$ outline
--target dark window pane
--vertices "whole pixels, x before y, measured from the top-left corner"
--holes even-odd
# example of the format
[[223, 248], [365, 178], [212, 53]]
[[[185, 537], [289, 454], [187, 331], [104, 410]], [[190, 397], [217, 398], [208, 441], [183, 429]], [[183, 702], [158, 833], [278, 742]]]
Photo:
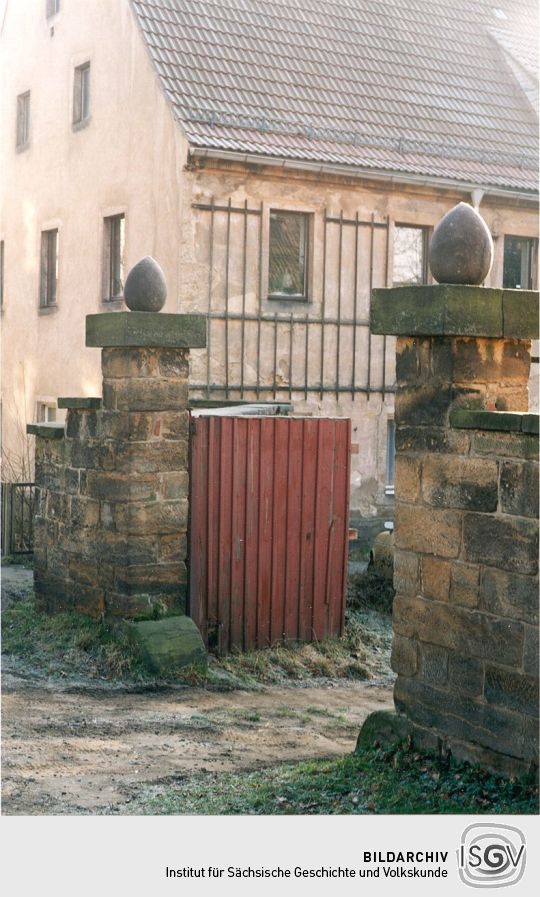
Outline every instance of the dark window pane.
[[104, 271], [103, 284], [104, 292], [103, 297], [105, 301], [120, 298], [123, 293], [124, 267], [124, 251], [125, 217], [123, 214], [104, 218]]
[[307, 298], [307, 272], [309, 219], [308, 215], [284, 212], [270, 212], [269, 280], [269, 294], [276, 296], [286, 296], [298, 298]]
[[394, 230], [393, 253], [393, 286], [421, 284], [426, 282], [426, 232], [423, 227], [396, 226]]
[[41, 250], [40, 285], [40, 304], [42, 308], [56, 304], [57, 283], [58, 275], [58, 230], [50, 230], [42, 233]]
[[16, 145], [20, 147], [28, 143], [29, 137], [30, 111], [30, 92], [27, 92], [17, 97], [17, 117], [16, 140]]
[[74, 69], [74, 75], [73, 115], [73, 123], [79, 123], [89, 117], [90, 111], [90, 63], [87, 63]]
[[529, 238], [524, 238], [506, 235], [504, 242], [503, 288], [533, 289], [533, 270], [536, 263], [537, 241]]

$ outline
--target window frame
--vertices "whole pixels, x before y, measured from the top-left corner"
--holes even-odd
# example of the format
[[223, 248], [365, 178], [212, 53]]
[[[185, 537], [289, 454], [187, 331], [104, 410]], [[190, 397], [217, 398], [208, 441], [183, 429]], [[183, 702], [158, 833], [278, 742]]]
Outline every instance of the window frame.
[[[535, 281], [538, 277], [538, 248], [539, 242], [538, 237], [530, 236], [524, 236], [508, 233], [504, 233], [503, 238], [502, 267], [502, 283], [503, 289], [510, 289], [531, 290], [535, 289]], [[505, 286], [505, 259], [506, 243], [507, 239], [526, 242], [529, 248], [528, 252], [527, 269], [527, 285], [523, 286], [514, 286], [516, 287]]]
[[[107, 304], [123, 301], [124, 292], [125, 256], [125, 237], [126, 215], [124, 211], [103, 217], [103, 244], [102, 267], [102, 303]], [[121, 284], [121, 292], [115, 292], [113, 286], [116, 279], [113, 265], [118, 260], [121, 277], [117, 277]], [[117, 249], [115, 245], [116, 237], [116, 225], [120, 225], [118, 236], [118, 259], [117, 256]]]
[[[392, 260], [392, 287], [407, 286], [424, 285], [428, 284], [430, 279], [429, 258], [429, 248], [432, 230], [431, 225], [413, 224], [400, 221], [395, 221], [393, 229]], [[412, 284], [401, 281], [394, 280], [394, 257], [395, 259], [394, 245], [395, 231], [398, 229], [405, 229], [421, 231], [422, 235], [422, 272], [420, 284]]]
[[56, 422], [57, 418], [56, 415], [57, 407], [55, 402], [43, 399], [36, 399], [36, 423], [51, 423]]
[[19, 151], [26, 149], [30, 143], [30, 103], [31, 91], [27, 90], [17, 96], [16, 133], [16, 149]]
[[57, 307], [59, 263], [59, 228], [49, 228], [41, 232], [40, 267], [39, 302], [39, 308], [43, 311]]
[[[309, 302], [310, 298], [311, 258], [314, 227], [314, 213], [309, 211], [270, 207], [268, 215], [268, 254], [266, 299], [272, 302], [280, 301], [291, 302]], [[270, 290], [270, 275], [272, 244], [271, 235], [271, 223], [272, 215], [291, 216], [299, 216], [305, 219], [304, 248], [303, 279], [304, 290], [302, 294], [292, 294]]]
[[72, 126], [76, 130], [85, 125], [90, 119], [91, 115], [90, 110], [91, 92], [90, 81], [91, 61], [87, 60], [73, 69], [73, 85]]

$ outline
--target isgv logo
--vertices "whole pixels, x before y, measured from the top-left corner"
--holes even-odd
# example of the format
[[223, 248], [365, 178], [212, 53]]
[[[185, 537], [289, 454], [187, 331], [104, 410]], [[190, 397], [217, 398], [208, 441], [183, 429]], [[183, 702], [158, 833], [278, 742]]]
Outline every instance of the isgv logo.
[[488, 824], [473, 824], [467, 827], [463, 833], [459, 850], [457, 852], [460, 879], [468, 886], [482, 888], [506, 887], [517, 883], [524, 875], [526, 860], [526, 845], [525, 836], [518, 828], [494, 823]]

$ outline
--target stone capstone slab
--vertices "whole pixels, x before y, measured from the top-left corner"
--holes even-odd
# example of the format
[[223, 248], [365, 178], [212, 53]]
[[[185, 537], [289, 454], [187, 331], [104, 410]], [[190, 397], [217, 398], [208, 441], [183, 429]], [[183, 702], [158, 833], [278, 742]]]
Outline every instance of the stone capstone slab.
[[131, 639], [140, 650], [144, 661], [150, 670], [163, 674], [171, 673], [183, 667], [194, 666], [207, 668], [207, 655], [203, 641], [199, 631], [192, 619], [186, 616], [172, 616], [156, 620], [142, 621], [128, 624], [128, 632]]
[[371, 331], [376, 334], [411, 336], [467, 336], [472, 337], [534, 339], [538, 337], [538, 292], [453, 284], [435, 284], [374, 289], [372, 293], [371, 316]]
[[27, 424], [26, 430], [27, 434], [39, 436], [46, 439], [63, 439], [65, 434], [64, 424], [60, 422], [51, 422], [49, 423], [37, 423]]
[[101, 409], [102, 401], [100, 397], [59, 397], [57, 401], [58, 409], [94, 410]]
[[125, 346], [144, 347], [206, 348], [206, 317], [201, 315], [165, 314], [160, 313], [131, 311], [112, 314], [104, 313], [86, 316], [86, 347], [121, 347]]
[[522, 432], [532, 434], [539, 434], [539, 415], [526, 413], [478, 410], [474, 409], [456, 409], [451, 411], [449, 417], [450, 425], [455, 428], [499, 431], [504, 432]]

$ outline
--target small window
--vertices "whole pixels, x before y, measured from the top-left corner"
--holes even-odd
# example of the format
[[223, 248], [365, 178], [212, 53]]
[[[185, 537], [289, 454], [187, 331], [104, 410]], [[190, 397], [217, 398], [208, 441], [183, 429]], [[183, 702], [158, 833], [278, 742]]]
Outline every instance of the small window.
[[45, 308], [56, 305], [58, 273], [58, 229], [42, 231], [41, 246], [40, 289], [40, 307]]
[[39, 423], [47, 423], [56, 421], [56, 405], [52, 403], [37, 401], [36, 421]]
[[506, 235], [504, 241], [503, 287], [511, 289], [534, 289], [538, 259], [538, 240]]
[[4, 241], [0, 241], [0, 307], [3, 307], [4, 289]]
[[310, 215], [305, 213], [270, 211], [269, 263], [269, 298], [302, 300], [307, 301], [308, 283], [308, 268], [310, 229]]
[[392, 419], [387, 422], [387, 439], [386, 462], [386, 486], [385, 491], [387, 495], [394, 495], [394, 481], [395, 459], [395, 423]]
[[17, 97], [17, 112], [16, 135], [16, 146], [19, 148], [25, 147], [29, 142], [30, 128], [30, 92], [28, 91]]
[[46, 0], [46, 17], [49, 18], [53, 16], [59, 12], [60, 6], [60, 0]]
[[428, 275], [428, 229], [424, 227], [419, 227], [396, 225], [394, 229], [393, 258], [393, 285], [397, 286], [423, 284], [427, 283]]
[[107, 217], [104, 220], [103, 278], [103, 301], [110, 301], [119, 299], [123, 296], [124, 278], [124, 253], [125, 231], [125, 218], [124, 214]]
[[75, 68], [74, 73], [73, 115], [73, 124], [79, 124], [87, 120], [90, 114], [90, 61], [84, 64]]

